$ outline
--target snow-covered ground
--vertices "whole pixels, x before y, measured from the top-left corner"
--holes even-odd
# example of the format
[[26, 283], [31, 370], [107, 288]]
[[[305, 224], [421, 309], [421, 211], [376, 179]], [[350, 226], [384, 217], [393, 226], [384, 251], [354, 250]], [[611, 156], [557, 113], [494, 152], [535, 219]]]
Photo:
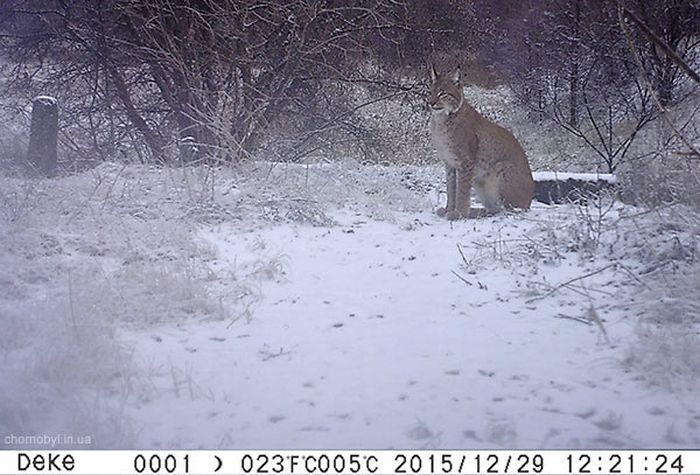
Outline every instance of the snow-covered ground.
[[452, 223], [435, 216], [442, 167], [385, 167], [335, 163], [310, 166], [259, 164], [235, 171], [200, 168], [163, 169], [106, 164], [81, 175], [42, 181], [1, 177], [0, 282], [0, 435], [63, 434], [90, 436], [92, 447], [186, 448], [466, 448], [697, 447], [700, 443], [700, 399], [697, 395], [700, 367], [697, 242], [697, 220], [670, 226], [655, 213], [603, 200], [584, 207], [535, 205], [531, 211]]

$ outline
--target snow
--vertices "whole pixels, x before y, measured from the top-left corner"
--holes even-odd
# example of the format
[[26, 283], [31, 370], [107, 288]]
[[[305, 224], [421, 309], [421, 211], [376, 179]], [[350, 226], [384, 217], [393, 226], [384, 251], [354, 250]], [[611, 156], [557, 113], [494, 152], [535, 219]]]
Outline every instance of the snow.
[[[596, 298], [596, 305], [606, 316], [610, 346], [595, 327], [555, 317], [585, 315], [589, 302], [567, 295], [530, 303], [525, 289], [529, 270], [486, 265], [473, 275], [459, 268], [458, 243], [467, 255], [479, 254], [479, 242], [495, 242], [498, 228], [514, 235], [527, 231], [531, 217], [517, 216], [469, 226], [452, 226], [426, 213], [417, 216], [417, 226], [408, 232], [392, 224], [369, 221], [361, 215], [337, 213], [338, 228], [278, 227], [241, 235], [225, 224], [202, 235], [216, 246], [224, 267], [261, 259], [253, 250], [263, 241], [267, 253], [283, 253], [291, 264], [284, 282], [266, 285], [264, 300], [251, 323], [225, 329], [225, 324], [213, 324], [164, 336], [161, 342], [133, 337], [139, 352], [159, 355], [158, 361], [190, 369], [198, 386], [217, 389], [210, 402], [194, 413], [190, 426], [144, 407], [137, 417], [149, 428], [142, 443], [155, 446], [166, 434], [185, 433], [189, 438], [178, 441], [186, 446], [249, 448], [356, 448], [563, 447], [656, 446], [659, 442], [659, 424], [676, 419], [657, 416], [656, 411], [683, 412], [682, 404], [693, 404], [691, 395], [677, 406], [654, 392], [641, 391], [633, 376], [620, 372], [617, 347], [635, 325], [614, 309], [614, 299]], [[559, 283], [590, 269], [575, 262], [544, 272], [541, 278]], [[192, 401], [171, 396], [168, 412], [190, 412]], [[615, 278], [612, 270], [585, 281], [587, 287], [603, 286]], [[462, 272], [471, 285], [467, 285], [451, 271]], [[160, 381], [165, 388], [171, 383], [166, 373]]]
[[[385, 167], [333, 164], [312, 167], [260, 165], [244, 170], [164, 169], [106, 164], [94, 172], [40, 183], [2, 177], [4, 227], [0, 228], [0, 311], [9, 318], [0, 319], [0, 434], [53, 433], [92, 434], [93, 447], [279, 449], [492, 448], [697, 447], [700, 442], [700, 402], [697, 397], [697, 322], [681, 318], [659, 338], [645, 316], [660, 298], [650, 291], [659, 254], [696, 243], [699, 236], [679, 230], [660, 230], [637, 209], [614, 203], [605, 208], [533, 205], [533, 210], [451, 223], [436, 216], [442, 167]], [[680, 277], [697, 271], [681, 253], [668, 258]]]
[[45, 106], [52, 106], [56, 105], [57, 101], [57, 99], [56, 98], [51, 96], [42, 95], [40, 96], [36, 96], [33, 100], [33, 102], [38, 102]]

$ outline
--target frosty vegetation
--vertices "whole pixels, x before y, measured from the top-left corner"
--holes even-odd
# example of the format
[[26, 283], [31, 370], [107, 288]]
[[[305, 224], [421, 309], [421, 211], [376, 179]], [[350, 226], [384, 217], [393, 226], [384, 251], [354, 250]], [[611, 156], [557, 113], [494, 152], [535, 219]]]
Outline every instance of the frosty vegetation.
[[[700, 69], [700, 10], [689, 1], [427, 1], [331, 2], [188, 1], [126, 2], [16, 0], [0, 4], [0, 251], [0, 441], [8, 434], [88, 434], [96, 448], [263, 448], [698, 447], [699, 436], [700, 321], [700, 86], [692, 75]], [[550, 206], [536, 203], [529, 212], [449, 223], [433, 215], [444, 196], [443, 171], [430, 144], [424, 100], [430, 62], [446, 70], [461, 65], [467, 79], [465, 98], [481, 113], [511, 130], [524, 146], [533, 170], [548, 178], [583, 172], [616, 182], [618, 191], [590, 196], [582, 202]], [[57, 101], [59, 109], [59, 177], [39, 177], [25, 170], [31, 102], [35, 96]]]

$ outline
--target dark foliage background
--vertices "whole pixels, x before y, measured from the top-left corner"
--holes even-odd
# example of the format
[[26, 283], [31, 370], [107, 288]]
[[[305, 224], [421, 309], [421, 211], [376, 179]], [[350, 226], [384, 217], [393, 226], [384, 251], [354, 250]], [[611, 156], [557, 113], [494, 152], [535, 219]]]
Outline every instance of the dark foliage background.
[[692, 0], [526, 0], [515, 2], [500, 0], [364, 0], [353, 2], [337, 0], [7, 0], [0, 5], [0, 55], [5, 59], [1, 96], [6, 107], [20, 107], [38, 93], [57, 96], [61, 102], [62, 145], [71, 160], [111, 160], [127, 156], [156, 162], [210, 160], [237, 161], [264, 152], [280, 160], [299, 160], [314, 154], [357, 150], [368, 160], [391, 148], [380, 131], [371, 129], [364, 111], [382, 101], [403, 101], [419, 108], [426, 89], [426, 65], [432, 62], [444, 69], [461, 65], [467, 82], [489, 87], [506, 83], [537, 116], [551, 119], [592, 148], [610, 172], [623, 162], [639, 131], [658, 116], [660, 109], [676, 105], [687, 99], [686, 76], [668, 55], [626, 19], [633, 13], [687, 64], [697, 64], [700, 5]]

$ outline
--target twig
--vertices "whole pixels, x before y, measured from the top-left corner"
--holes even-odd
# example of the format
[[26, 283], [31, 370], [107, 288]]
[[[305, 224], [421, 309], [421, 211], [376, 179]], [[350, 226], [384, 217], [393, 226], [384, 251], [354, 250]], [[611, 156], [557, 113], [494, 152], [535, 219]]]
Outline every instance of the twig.
[[290, 352], [282, 350], [284, 348], [280, 348], [279, 352], [275, 353], [270, 352], [266, 350], [260, 350], [259, 353], [262, 357], [262, 361], [266, 361], [290, 354]]
[[175, 366], [171, 364], [170, 371], [175, 395], [176, 399], [180, 397], [179, 385], [181, 384], [178, 382]]
[[589, 326], [593, 324], [589, 319], [561, 314], [555, 315], [555, 318], [572, 320]]
[[228, 329], [243, 317], [239, 316], [238, 316], [236, 317], [231, 319], [227, 325], [226, 326], [227, 330]]
[[461, 257], [464, 264], [468, 267], [471, 265], [470, 263], [464, 254], [462, 247], [458, 244], [457, 243], [457, 247]]
[[629, 267], [619, 262], [618, 261], [617, 265], [636, 281], [648, 289], [650, 289], [649, 285], [638, 277]]
[[535, 301], [543, 299], [551, 295], [575, 282], [582, 280], [600, 273], [612, 267], [618, 266], [616, 262], [607, 265], [599, 269], [590, 272], [578, 277], [569, 280], [563, 283], [556, 286], [549, 291], [544, 294], [530, 299], [525, 302], [527, 303], [531, 303]]
[[68, 272], [68, 290], [69, 304], [72, 326], [77, 338], [81, 337], [80, 336], [76, 316], [76, 312], [75, 310], [73, 288], [72, 283], [72, 276], [70, 270]]
[[463, 282], [469, 286], [473, 286], [473, 283], [472, 283], [462, 276], [455, 271], [453, 269], [451, 272]]
[[587, 312], [590, 320], [596, 324], [600, 330], [607, 344], [610, 345], [610, 340], [608, 336], [607, 332], [595, 308], [591, 305], [588, 309]]

